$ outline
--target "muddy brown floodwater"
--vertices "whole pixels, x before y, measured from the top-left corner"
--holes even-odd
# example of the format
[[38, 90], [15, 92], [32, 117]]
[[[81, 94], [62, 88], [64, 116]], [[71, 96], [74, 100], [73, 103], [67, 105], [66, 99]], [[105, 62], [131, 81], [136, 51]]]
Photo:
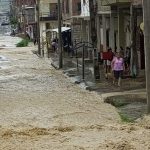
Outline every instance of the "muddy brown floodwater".
[[39, 58], [30, 51], [36, 49], [33, 47], [26, 47], [28, 48], [0, 49], [0, 55], [4, 56], [6, 60], [0, 62], [0, 150], [150, 150], [150, 121], [148, 116], [138, 122], [133, 124], [122, 123], [116, 109], [112, 106], [103, 102], [102, 97], [94, 92], [89, 92], [82, 89], [70, 82], [70, 80], [63, 75], [62, 71], [58, 71], [51, 67], [49, 60]]

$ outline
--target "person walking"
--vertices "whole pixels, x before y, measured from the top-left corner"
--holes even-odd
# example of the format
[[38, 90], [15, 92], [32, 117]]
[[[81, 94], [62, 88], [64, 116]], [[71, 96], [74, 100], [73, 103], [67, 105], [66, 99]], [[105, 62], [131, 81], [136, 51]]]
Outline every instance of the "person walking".
[[121, 80], [123, 76], [124, 66], [124, 59], [122, 58], [120, 53], [116, 53], [116, 55], [113, 59], [111, 65], [114, 75], [114, 77], [113, 84], [115, 84], [116, 79], [119, 87], [121, 84]]
[[37, 38], [34, 38], [34, 45], [38, 44], [37, 43]]
[[106, 75], [105, 76], [107, 80], [110, 73], [111, 75], [111, 63], [113, 59], [114, 55], [114, 53], [113, 53], [111, 48], [108, 48], [107, 52], [108, 58], [105, 62], [106, 64], [105, 63], [106, 67], [105, 65], [106, 69]]
[[52, 44], [53, 51], [56, 52], [57, 52], [58, 45], [58, 41], [57, 37], [53, 39], [51, 44]]

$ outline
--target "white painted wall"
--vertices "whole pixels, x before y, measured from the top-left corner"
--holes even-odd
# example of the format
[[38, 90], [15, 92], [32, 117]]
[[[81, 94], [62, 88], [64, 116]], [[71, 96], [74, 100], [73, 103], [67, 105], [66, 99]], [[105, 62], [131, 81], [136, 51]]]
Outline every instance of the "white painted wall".
[[85, 0], [85, 4], [83, 1], [84, 0], [81, 0], [81, 16], [90, 16], [89, 5], [89, 0]]

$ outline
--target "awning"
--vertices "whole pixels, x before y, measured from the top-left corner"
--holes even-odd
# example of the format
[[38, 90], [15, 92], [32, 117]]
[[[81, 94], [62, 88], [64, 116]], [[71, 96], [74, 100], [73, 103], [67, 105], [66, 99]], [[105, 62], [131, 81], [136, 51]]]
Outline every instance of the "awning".
[[[71, 28], [67, 27], [61, 27], [61, 32], [65, 32], [66, 31], [71, 30]], [[50, 31], [51, 32], [57, 32], [58, 34], [58, 28], [54, 28], [56, 29], [49, 29], [45, 31], [48, 32]]]

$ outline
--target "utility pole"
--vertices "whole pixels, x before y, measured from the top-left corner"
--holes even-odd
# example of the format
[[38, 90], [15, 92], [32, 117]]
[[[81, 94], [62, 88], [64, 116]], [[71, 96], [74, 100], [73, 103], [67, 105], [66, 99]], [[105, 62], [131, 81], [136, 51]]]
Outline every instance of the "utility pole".
[[26, 18], [25, 14], [26, 16], [25, 11], [25, 0], [23, 0], [22, 3], [21, 7], [22, 11], [23, 25], [23, 29], [24, 35], [26, 38]]
[[36, 8], [37, 14], [37, 35], [38, 49], [38, 53], [41, 57], [41, 47], [40, 34], [40, 0], [37, 0], [37, 4]]
[[143, 10], [144, 20], [144, 28], [145, 44], [145, 52], [146, 68], [146, 83], [147, 97], [148, 113], [150, 113], [150, 8], [149, 10], [150, 6], [150, 0], [143, 0], [143, 6], [144, 12]]
[[97, 4], [96, 0], [89, 0], [90, 14], [90, 23], [91, 37], [92, 43], [94, 47], [93, 54], [93, 62], [94, 74], [94, 78], [97, 80], [101, 79], [100, 78], [99, 66], [98, 62], [98, 58], [97, 53], [98, 55], [97, 48], [97, 34], [96, 21], [97, 11], [96, 7], [97, 9]]
[[59, 37], [58, 42], [59, 56], [59, 68], [62, 68], [63, 66], [63, 62], [62, 49], [62, 40], [61, 27], [62, 13], [61, 8], [61, 4], [60, 0], [58, 0], [58, 31]]

